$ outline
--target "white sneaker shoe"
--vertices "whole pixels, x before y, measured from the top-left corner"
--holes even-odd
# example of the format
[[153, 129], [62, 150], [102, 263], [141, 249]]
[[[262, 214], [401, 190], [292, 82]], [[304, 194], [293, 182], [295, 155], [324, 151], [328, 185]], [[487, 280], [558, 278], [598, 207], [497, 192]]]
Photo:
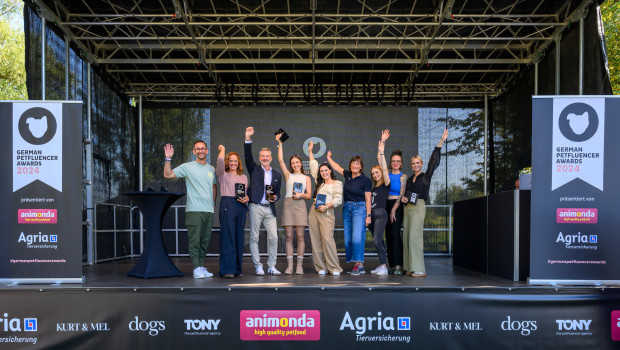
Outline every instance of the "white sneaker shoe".
[[194, 269], [193, 274], [193, 278], [198, 279], [204, 279], [205, 277], [205, 275], [202, 267], [198, 267]]
[[258, 266], [256, 269], [256, 275], [262, 276], [266, 274], [265, 273], [262, 267], [263, 266]]
[[318, 270], [318, 275], [322, 275], [320, 276], [326, 275], [326, 271], [324, 270], [320, 270], [319, 272]]
[[331, 273], [333, 274], [331, 275], [336, 276], [340, 276], [340, 272], [336, 271], [335, 271]]
[[380, 269], [380, 267], [378, 267], [375, 269], [370, 271], [371, 274], [377, 274], [377, 273]]
[[203, 271], [205, 277], [208, 278], [213, 276], [213, 273], [211, 273], [206, 269], [208, 268], [202, 267]]
[[268, 269], [267, 273], [271, 275], [277, 276], [281, 275], [281, 272], [276, 269], [275, 267], [272, 267]]
[[388, 272], [387, 267], [378, 267], [376, 273], [377, 276], [381, 276], [388, 275]]

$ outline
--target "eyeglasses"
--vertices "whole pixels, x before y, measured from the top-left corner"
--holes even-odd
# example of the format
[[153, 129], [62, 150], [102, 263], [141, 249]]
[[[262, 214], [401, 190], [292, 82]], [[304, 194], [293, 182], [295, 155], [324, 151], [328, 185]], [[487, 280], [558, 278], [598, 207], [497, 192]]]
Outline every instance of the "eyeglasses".
[[206, 148], [194, 148], [195, 151], [205, 151], [208, 149]]

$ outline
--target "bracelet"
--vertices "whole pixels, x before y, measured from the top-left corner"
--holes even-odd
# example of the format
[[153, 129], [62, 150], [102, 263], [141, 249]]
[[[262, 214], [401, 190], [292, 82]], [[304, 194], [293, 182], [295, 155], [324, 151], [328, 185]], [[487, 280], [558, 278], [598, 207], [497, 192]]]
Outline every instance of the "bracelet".
[[171, 162], [172, 159], [170, 158], [165, 158], [165, 162]]

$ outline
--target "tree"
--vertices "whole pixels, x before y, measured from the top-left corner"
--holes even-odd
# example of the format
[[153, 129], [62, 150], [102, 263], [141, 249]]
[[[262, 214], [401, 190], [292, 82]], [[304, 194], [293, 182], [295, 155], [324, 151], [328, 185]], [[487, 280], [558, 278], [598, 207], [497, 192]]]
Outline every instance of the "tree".
[[22, 2], [18, 0], [0, 0], [0, 47], [3, 47], [0, 51], [0, 100], [22, 100], [27, 99], [25, 63], [25, 43], [23, 30], [11, 28], [11, 21], [16, 19], [16, 16], [20, 13]]
[[616, 94], [620, 94], [620, 18], [618, 15], [620, 12], [620, 0], [606, 0], [601, 6], [601, 11], [605, 32], [605, 36], [608, 62], [609, 64], [610, 78], [613, 92]]

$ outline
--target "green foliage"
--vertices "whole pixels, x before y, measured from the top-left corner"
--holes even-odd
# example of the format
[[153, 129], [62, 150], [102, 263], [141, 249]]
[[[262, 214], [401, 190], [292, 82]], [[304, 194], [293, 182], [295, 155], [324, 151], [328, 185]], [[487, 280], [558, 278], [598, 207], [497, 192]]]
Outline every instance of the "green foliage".
[[608, 61], [609, 65], [611, 83], [614, 94], [620, 94], [620, 13], [620, 0], [606, 0], [601, 6], [601, 12], [604, 26]]
[[19, 15], [23, 5], [23, 2], [20, 0], [0, 0], [0, 16], [4, 19], [9, 20]]
[[[3, 16], [0, 20], [0, 47], [3, 47], [0, 51], [0, 100], [22, 100], [27, 99], [25, 64], [25, 59], [24, 55], [25, 49], [24, 34], [22, 31], [13, 29], [5, 17], [3, 11]], [[4, 11], [4, 4], [0, 8]]]

